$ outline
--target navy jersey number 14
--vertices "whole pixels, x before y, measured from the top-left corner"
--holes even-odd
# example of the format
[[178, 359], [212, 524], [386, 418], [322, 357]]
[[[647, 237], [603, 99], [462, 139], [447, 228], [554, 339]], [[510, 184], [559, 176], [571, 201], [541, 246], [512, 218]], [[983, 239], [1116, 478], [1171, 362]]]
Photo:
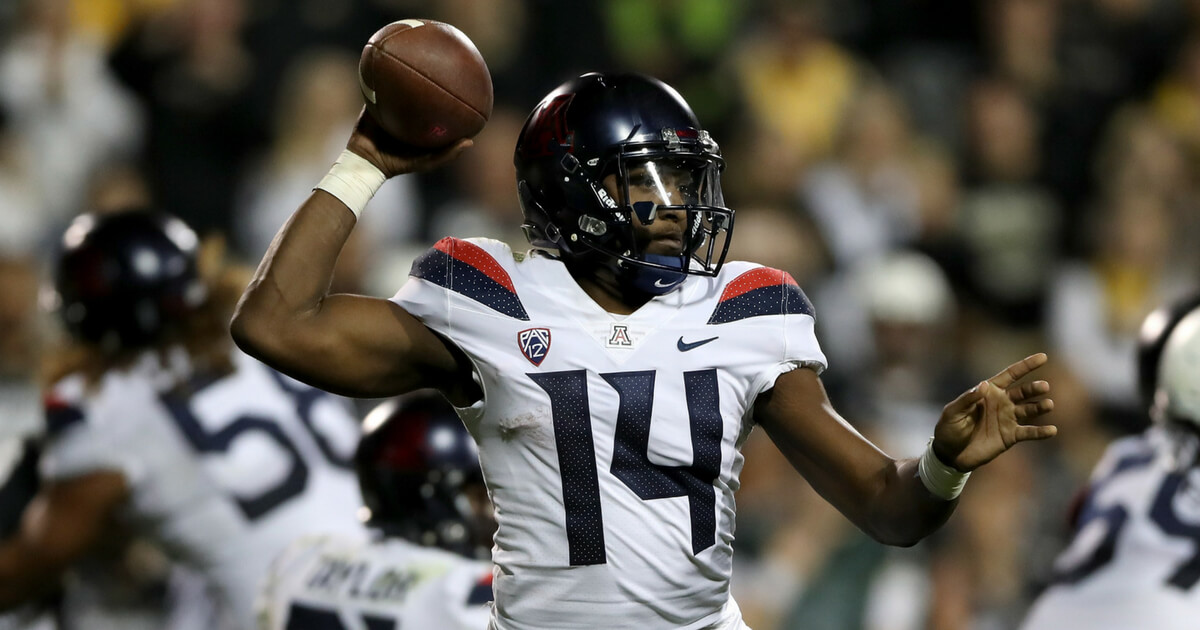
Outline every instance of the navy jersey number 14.
[[[619, 404], [611, 472], [643, 500], [685, 496], [689, 499], [693, 553], [697, 554], [714, 545], [716, 540], [715, 491], [713, 484], [720, 472], [722, 429], [716, 369], [708, 369], [683, 373], [694, 463], [689, 466], [662, 466], [649, 461], [648, 450], [656, 371], [603, 373], [599, 375], [619, 394]], [[602, 513], [587, 388], [586, 369], [527, 375], [549, 395], [565, 505], [569, 560], [572, 566], [606, 563]]]

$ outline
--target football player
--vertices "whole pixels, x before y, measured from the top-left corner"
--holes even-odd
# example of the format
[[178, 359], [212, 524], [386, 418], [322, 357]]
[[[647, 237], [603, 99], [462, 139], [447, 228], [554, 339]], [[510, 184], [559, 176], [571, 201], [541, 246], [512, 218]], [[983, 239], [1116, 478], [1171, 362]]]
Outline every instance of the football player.
[[1162, 630], [1195, 628], [1200, 615], [1200, 472], [1200, 295], [1158, 308], [1143, 321], [1138, 346], [1139, 388], [1151, 414], [1151, 426], [1139, 434], [1114, 440], [1096, 466], [1077, 511], [1072, 514], [1074, 534], [1070, 544], [1055, 561], [1053, 581], [1032, 606], [1022, 630], [1081, 628], [1096, 630], [1151, 628]]
[[492, 574], [489, 550], [494, 523], [479, 467], [475, 443], [452, 408], [435, 392], [427, 390], [380, 404], [366, 416], [355, 460], [369, 523], [377, 538], [368, 544], [331, 536], [312, 536], [296, 542], [274, 564], [263, 588], [259, 617], [261, 630], [285, 630], [289, 628], [351, 628], [362, 622], [369, 628], [436, 628], [442, 630], [484, 630], [488, 624]]
[[253, 627], [255, 591], [272, 559], [289, 543], [307, 532], [338, 532], [350, 536], [367, 534], [354, 515], [359, 503], [351, 456], [360, 431], [344, 402], [273, 371], [235, 349], [228, 335], [227, 319], [244, 282], [225, 273], [202, 277], [197, 265], [197, 235], [179, 220], [164, 214], [133, 211], [101, 215], [81, 214], [65, 232], [54, 278], [63, 322], [78, 346], [62, 354], [58, 373], [46, 396], [47, 439], [40, 466], [41, 485], [15, 534], [0, 542], [0, 609], [31, 600], [54, 587], [63, 571], [111, 543], [117, 530], [154, 541], [176, 561], [205, 575], [231, 628]]
[[755, 425], [763, 428], [809, 483], [860, 527], [885, 544], [912, 545], [947, 520], [968, 473], [1021, 441], [1051, 437], [1056, 428], [1028, 423], [1053, 408], [1046, 381], [1017, 382], [1047, 360], [1041, 353], [1010, 366], [945, 406], [924, 457], [894, 460], [866, 440], [833, 410], [818, 378], [826, 363], [814, 334], [814, 308], [788, 273], [746, 262], [724, 262], [735, 213], [724, 205], [719, 178], [724, 165], [717, 144], [676, 90], [653, 78], [630, 74], [587, 74], [564, 83], [536, 106], [516, 140], [517, 187], [532, 251], [516, 252], [496, 240], [444, 238], [414, 262], [409, 280], [391, 300], [327, 293], [334, 263], [367, 200], [389, 176], [440, 166], [471, 145], [468, 139], [432, 155], [397, 145], [364, 115], [336, 164], [278, 234], [244, 295], [233, 321], [234, 337], [245, 350], [297, 378], [337, 393], [371, 398], [434, 386], [453, 402], [479, 446], [481, 464], [496, 511], [493, 628], [738, 628], [744, 625], [730, 593], [735, 493], [742, 464], [740, 448]]

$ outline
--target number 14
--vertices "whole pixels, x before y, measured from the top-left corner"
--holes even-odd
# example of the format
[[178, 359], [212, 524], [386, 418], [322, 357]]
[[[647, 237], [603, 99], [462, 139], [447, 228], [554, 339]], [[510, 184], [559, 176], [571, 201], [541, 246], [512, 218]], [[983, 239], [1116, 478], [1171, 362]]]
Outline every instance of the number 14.
[[[689, 500], [693, 553], [697, 554], [716, 543], [715, 490], [713, 484], [720, 472], [723, 425], [721, 416], [716, 369], [683, 373], [694, 463], [689, 466], [662, 466], [649, 461], [648, 450], [656, 371], [603, 373], [599, 375], [619, 394], [619, 404], [611, 472], [643, 500], [687, 496]], [[563, 492], [570, 566], [606, 564], [602, 513], [587, 387], [587, 370], [529, 373], [529, 377], [549, 395]]]

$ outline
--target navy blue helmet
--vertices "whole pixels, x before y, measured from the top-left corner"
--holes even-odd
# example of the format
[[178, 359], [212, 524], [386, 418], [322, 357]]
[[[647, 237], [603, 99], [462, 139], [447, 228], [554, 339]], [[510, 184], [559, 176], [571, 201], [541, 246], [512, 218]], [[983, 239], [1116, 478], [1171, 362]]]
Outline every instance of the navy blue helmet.
[[363, 422], [363, 434], [355, 456], [355, 465], [364, 502], [370, 513], [368, 523], [390, 536], [401, 537], [422, 545], [438, 547], [470, 557], [489, 558], [490, 538], [494, 525], [489, 508], [481, 509], [487, 504], [476, 444], [452, 408], [438, 393], [422, 391], [382, 403], [369, 412]]
[[1167, 340], [1171, 333], [1183, 318], [1195, 309], [1200, 308], [1200, 294], [1195, 294], [1161, 306], [1150, 313], [1143, 321], [1139, 331], [1137, 350], [1137, 373], [1139, 393], [1144, 407], [1149, 408], [1153, 405], [1158, 387], [1158, 377], [1159, 363]]
[[148, 346], [160, 340], [205, 300], [205, 288], [198, 275], [196, 261], [198, 242], [196, 234], [182, 221], [170, 215], [142, 210], [79, 215], [63, 234], [55, 272], [58, 311], [68, 331], [77, 339], [111, 352]]
[[[733, 211], [725, 207], [719, 179], [724, 166], [718, 145], [701, 126], [691, 108], [675, 90], [661, 81], [642, 75], [590, 73], [564, 83], [545, 97], [530, 114], [519, 136], [514, 157], [526, 236], [534, 247], [556, 249], [566, 261], [584, 259], [617, 266], [621, 277], [647, 293], [665, 293], [679, 284], [686, 274], [715, 276], [724, 262], [733, 225]], [[632, 218], [635, 214], [644, 225], [653, 221], [659, 210], [684, 210], [687, 218], [682, 255], [668, 256], [643, 253], [634, 237]], [[667, 171], [684, 174], [689, 182], [673, 205], [646, 202], [628, 203], [631, 178]], [[602, 183], [609, 175], [614, 176], [618, 195], [615, 200]]]

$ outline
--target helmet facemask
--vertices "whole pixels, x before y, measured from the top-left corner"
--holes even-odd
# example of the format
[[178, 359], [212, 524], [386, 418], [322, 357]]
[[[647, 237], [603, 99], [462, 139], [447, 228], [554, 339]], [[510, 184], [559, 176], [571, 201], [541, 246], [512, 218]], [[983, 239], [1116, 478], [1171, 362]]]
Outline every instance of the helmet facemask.
[[[733, 225], [733, 211], [724, 206], [719, 177], [724, 165], [717, 143], [702, 129], [693, 111], [678, 92], [659, 80], [642, 75], [588, 73], [563, 84], [546, 96], [532, 111], [518, 138], [514, 159], [526, 235], [533, 247], [556, 250], [564, 262], [582, 271], [601, 269], [613, 272], [621, 289], [644, 294], [663, 294], [678, 286], [687, 275], [715, 276], [724, 262]], [[654, 225], [668, 220], [673, 226]]]
[[[583, 193], [567, 201], [590, 209], [578, 214], [578, 231], [561, 237], [570, 241], [570, 253], [599, 253], [600, 262], [612, 265], [623, 283], [645, 294], [664, 294], [677, 287], [687, 275], [716, 276], [725, 259], [733, 224], [733, 211], [725, 207], [719, 177], [724, 165], [715, 144], [704, 131], [663, 129], [658, 137], [648, 140], [635, 129], [627, 141], [619, 144], [604, 158], [594, 158], [582, 165], [572, 154], [566, 154], [561, 162], [564, 173], [563, 181]], [[679, 242], [666, 246], [654, 242], [674, 240], [652, 226], [658, 221], [680, 222]], [[669, 219], [667, 213], [678, 213]]]

